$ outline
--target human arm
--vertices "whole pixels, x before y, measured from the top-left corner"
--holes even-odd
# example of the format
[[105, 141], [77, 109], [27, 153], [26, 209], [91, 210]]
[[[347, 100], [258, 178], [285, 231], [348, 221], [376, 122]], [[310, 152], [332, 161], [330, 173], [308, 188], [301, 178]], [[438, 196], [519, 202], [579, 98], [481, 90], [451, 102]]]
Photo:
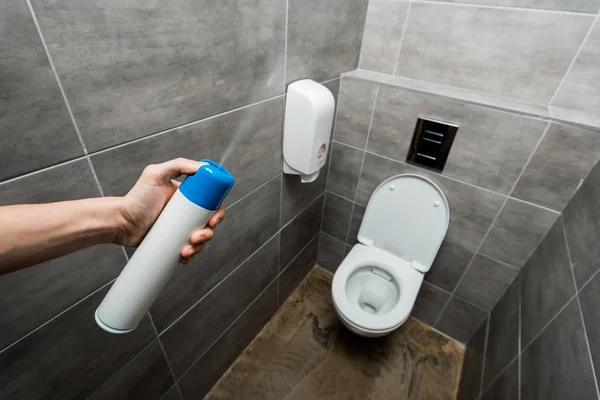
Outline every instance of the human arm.
[[[181, 158], [146, 167], [135, 185], [126, 196], [97, 198], [42, 204], [15, 205], [0, 207], [0, 221], [3, 233], [0, 237], [0, 274], [6, 273], [40, 263], [96, 244], [111, 243], [127, 246], [138, 246], [179, 185], [174, 179], [182, 175], [194, 174], [202, 164], [196, 161]], [[183, 247], [181, 251], [182, 263], [186, 264], [196, 254], [202, 250], [206, 242], [212, 239], [216, 225], [224, 216], [225, 211], [223, 205], [209, 221], [208, 226], [192, 233], [189, 244]]]

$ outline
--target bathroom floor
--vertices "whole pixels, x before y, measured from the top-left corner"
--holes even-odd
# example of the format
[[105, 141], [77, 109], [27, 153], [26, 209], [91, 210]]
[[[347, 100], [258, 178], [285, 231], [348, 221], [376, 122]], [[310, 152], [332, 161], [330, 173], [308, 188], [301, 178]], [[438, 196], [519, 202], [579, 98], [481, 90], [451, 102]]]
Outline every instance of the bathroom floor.
[[337, 317], [331, 300], [330, 289], [332, 274], [316, 266], [254, 340], [207, 395], [207, 399], [422, 399], [455, 399], [464, 352], [462, 346], [412, 317], [401, 327], [390, 335], [382, 338], [362, 338], [345, 329]]

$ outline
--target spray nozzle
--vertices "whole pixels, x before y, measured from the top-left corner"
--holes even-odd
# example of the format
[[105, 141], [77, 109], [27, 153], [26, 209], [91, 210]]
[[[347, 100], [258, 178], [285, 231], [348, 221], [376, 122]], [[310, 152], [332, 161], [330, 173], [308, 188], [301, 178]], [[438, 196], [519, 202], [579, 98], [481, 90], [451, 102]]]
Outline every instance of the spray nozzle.
[[189, 176], [184, 179], [179, 188], [182, 194], [189, 200], [199, 206], [207, 210], [217, 210], [234, 183], [234, 178], [226, 169], [214, 161], [207, 159], [202, 159], [201, 162], [206, 163], [197, 170], [195, 174]]

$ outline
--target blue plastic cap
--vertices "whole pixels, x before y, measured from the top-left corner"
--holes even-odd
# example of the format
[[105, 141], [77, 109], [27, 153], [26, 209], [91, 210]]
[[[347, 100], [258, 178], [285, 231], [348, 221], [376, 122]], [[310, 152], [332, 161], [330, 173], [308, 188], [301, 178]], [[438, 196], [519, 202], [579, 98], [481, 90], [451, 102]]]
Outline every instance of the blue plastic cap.
[[234, 178], [226, 169], [212, 160], [202, 159], [201, 162], [207, 163], [199, 168], [195, 174], [186, 177], [179, 187], [180, 192], [190, 201], [199, 206], [207, 210], [217, 210], [232, 187], [234, 183]]

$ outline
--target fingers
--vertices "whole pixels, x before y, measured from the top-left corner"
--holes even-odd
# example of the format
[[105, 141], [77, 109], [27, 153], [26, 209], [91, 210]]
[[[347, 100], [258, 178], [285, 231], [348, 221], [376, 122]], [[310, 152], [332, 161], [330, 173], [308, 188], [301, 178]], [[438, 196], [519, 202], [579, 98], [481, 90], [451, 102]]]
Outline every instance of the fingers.
[[147, 167], [150, 172], [157, 175], [163, 179], [174, 179], [182, 175], [192, 175], [197, 171], [199, 167], [207, 163], [199, 162], [194, 160], [182, 158], [178, 158], [163, 163], [154, 165]]
[[225, 217], [225, 208], [223, 203], [211, 218], [208, 223], [208, 227], [212, 228], [212, 229], [216, 228], [217, 224]]
[[205, 243], [201, 243], [203, 244], [195, 245], [187, 245], [183, 247], [180, 254], [182, 263], [187, 264], [195, 255], [199, 253], [204, 249], [205, 245]]
[[181, 263], [185, 265], [189, 263], [195, 255], [203, 250], [207, 242], [211, 240], [214, 236], [214, 230], [219, 222], [225, 217], [225, 208], [222, 204], [221, 206], [210, 219], [207, 227], [194, 231], [190, 237], [190, 244], [183, 247], [180, 254], [181, 258]]
[[193, 232], [190, 238], [190, 243], [193, 245], [198, 245], [206, 242], [211, 240], [214, 236], [214, 232], [212, 229], [208, 228], [203, 228]]

